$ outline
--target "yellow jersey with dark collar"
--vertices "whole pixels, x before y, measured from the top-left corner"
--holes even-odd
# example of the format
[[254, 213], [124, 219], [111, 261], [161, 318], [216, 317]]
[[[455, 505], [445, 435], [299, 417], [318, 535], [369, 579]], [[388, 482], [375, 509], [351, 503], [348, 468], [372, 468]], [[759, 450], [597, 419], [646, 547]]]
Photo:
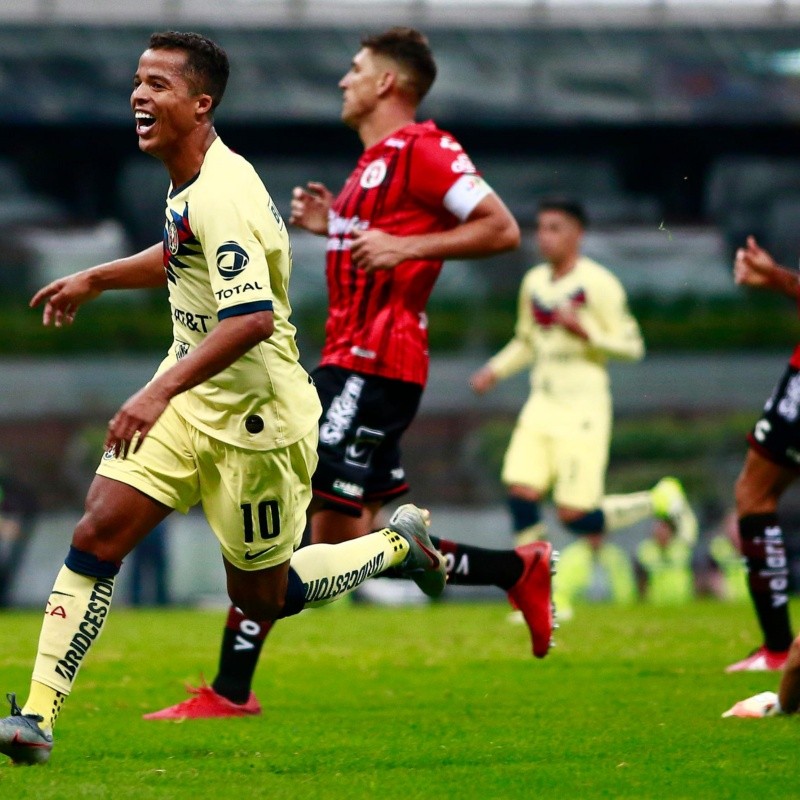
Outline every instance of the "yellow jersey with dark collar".
[[287, 288], [291, 271], [291, 247], [286, 226], [258, 175], [245, 159], [232, 152], [218, 137], [209, 148], [199, 173], [183, 186], [169, 187], [164, 234], [164, 265], [167, 273], [174, 342], [158, 373], [165, 371], [197, 346], [224, 318], [267, 310], [274, 314], [274, 333], [215, 376], [172, 399], [175, 409], [192, 425], [216, 439], [246, 449], [269, 450], [287, 446], [299, 440], [318, 423], [321, 408], [313, 382], [300, 364]]
[[[576, 415], [609, 417], [611, 404], [607, 363], [609, 359], [639, 360], [644, 355], [644, 345], [637, 322], [628, 310], [626, 293], [620, 282], [610, 271], [587, 257], [580, 257], [572, 270], [557, 279], [550, 264], [541, 264], [528, 271], [523, 279], [519, 293], [517, 321], [514, 338], [489, 362], [493, 370], [501, 380], [525, 368], [531, 368], [531, 396], [522, 413], [536, 424], [553, 432], [571, 432]], [[554, 311], [571, 305], [589, 338], [580, 338], [555, 321]]]

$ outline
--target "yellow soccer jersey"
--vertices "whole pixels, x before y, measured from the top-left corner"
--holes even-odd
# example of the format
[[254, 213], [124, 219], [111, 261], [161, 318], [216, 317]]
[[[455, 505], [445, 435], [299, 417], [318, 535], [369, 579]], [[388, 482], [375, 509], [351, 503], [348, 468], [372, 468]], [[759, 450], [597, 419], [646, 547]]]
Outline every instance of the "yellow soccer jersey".
[[291, 249], [286, 227], [264, 186], [250, 164], [216, 139], [208, 150], [199, 174], [183, 186], [169, 188], [164, 235], [164, 263], [168, 278], [174, 342], [158, 373], [163, 372], [196, 347], [221, 319], [268, 309], [274, 313], [274, 333], [223, 371], [173, 399], [174, 407], [189, 423], [222, 442], [253, 450], [269, 450], [295, 443], [318, 423], [321, 407], [311, 379], [300, 365], [287, 290], [291, 268]]
[[[606, 365], [609, 358], [637, 360], [644, 355], [644, 345], [637, 322], [628, 311], [626, 293], [618, 280], [610, 271], [588, 258], [582, 256], [570, 272], [557, 280], [553, 280], [552, 267], [545, 262], [529, 270], [523, 279], [519, 293], [518, 316], [514, 337], [490, 362], [490, 366], [501, 380], [527, 367], [532, 367], [531, 380], [532, 395], [522, 413], [531, 423], [555, 433], [562, 425], [567, 433], [577, 414], [610, 416], [610, 392]], [[589, 335], [588, 341], [576, 336], [554, 322], [554, 310], [568, 305], [575, 307], [580, 321]]]

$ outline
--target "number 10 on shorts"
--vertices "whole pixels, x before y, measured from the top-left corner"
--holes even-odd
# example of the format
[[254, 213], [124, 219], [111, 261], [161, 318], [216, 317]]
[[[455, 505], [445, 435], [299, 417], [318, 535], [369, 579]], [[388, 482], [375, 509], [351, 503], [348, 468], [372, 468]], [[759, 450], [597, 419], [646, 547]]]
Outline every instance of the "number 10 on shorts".
[[[280, 535], [280, 522], [278, 500], [268, 500], [257, 503], [257, 522], [259, 535], [262, 540], [270, 540]], [[253, 544], [255, 535], [255, 520], [251, 503], [244, 503], [240, 505], [243, 515], [244, 541], [248, 544]]]

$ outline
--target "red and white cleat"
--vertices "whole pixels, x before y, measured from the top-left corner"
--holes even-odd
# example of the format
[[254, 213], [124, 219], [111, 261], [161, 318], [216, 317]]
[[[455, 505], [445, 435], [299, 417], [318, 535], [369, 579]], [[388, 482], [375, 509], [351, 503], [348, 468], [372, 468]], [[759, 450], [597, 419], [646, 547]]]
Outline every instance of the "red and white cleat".
[[768, 650], [764, 645], [755, 650], [744, 659], [728, 666], [725, 671], [728, 673], [744, 671], [780, 671], [784, 668], [788, 655], [788, 651], [774, 651]]
[[187, 691], [194, 696], [177, 704], [161, 710], [142, 715], [145, 720], [177, 720], [236, 717], [248, 716], [261, 714], [261, 707], [254, 693], [251, 692], [246, 703], [242, 704], [234, 703], [216, 692], [212, 687], [204, 683], [198, 687], [187, 686]]
[[521, 577], [508, 593], [509, 603], [521, 612], [530, 631], [534, 657], [544, 658], [552, 645], [552, 634], [554, 627], [555, 609], [552, 599], [552, 580], [558, 555], [549, 542], [537, 541], [514, 549], [523, 561], [523, 571]]

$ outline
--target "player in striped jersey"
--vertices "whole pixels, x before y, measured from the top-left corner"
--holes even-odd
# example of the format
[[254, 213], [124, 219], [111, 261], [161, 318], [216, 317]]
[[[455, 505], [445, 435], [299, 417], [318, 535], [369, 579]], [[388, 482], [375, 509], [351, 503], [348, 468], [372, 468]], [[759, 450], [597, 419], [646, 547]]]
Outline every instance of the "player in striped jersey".
[[[425, 36], [411, 28], [394, 28], [365, 40], [339, 85], [343, 93], [342, 120], [356, 131], [365, 149], [338, 196], [314, 181], [294, 191], [291, 223], [327, 238], [326, 270], [330, 303], [321, 366], [312, 373], [323, 405], [318, 453], [320, 460], [312, 481], [314, 497], [310, 510], [312, 543], [333, 543], [364, 536], [374, 528], [376, 514], [385, 503], [409, 491], [398, 448], [401, 437], [416, 414], [428, 371], [426, 304], [445, 259], [487, 256], [518, 247], [520, 234], [514, 217], [480, 175], [456, 138], [430, 121], [416, 122], [417, 108], [433, 82], [437, 69]], [[499, 585], [522, 611], [531, 631], [534, 655], [542, 658], [549, 649], [553, 621], [550, 600], [550, 544], [539, 541], [517, 550], [491, 551], [432, 538], [447, 559], [450, 584]], [[271, 626], [248, 618], [232, 606], [226, 625], [218, 674], [212, 686], [200, 686], [189, 700], [146, 717], [158, 719], [234, 716], [261, 711], [250, 687], [262, 644]]]

